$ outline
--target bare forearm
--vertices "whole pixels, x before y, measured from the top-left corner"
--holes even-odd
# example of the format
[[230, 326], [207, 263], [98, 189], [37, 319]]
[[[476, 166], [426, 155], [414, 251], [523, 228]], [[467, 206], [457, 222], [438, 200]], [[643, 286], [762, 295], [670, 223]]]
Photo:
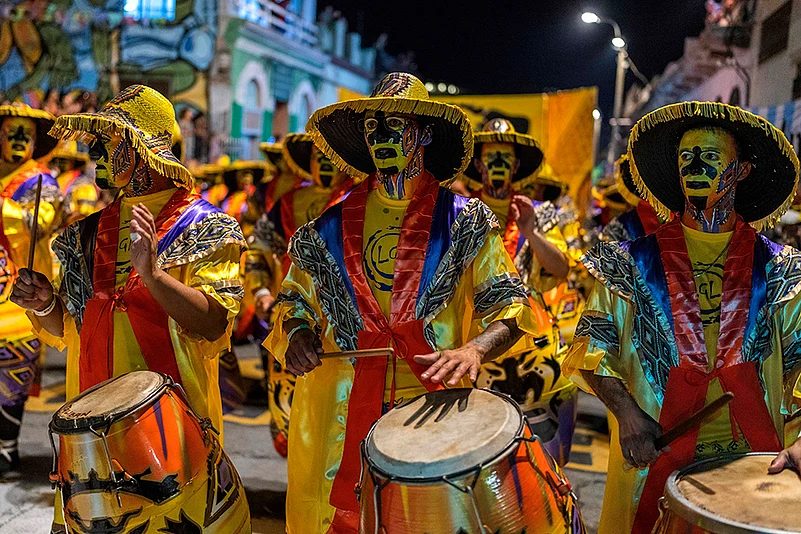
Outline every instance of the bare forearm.
[[210, 341], [218, 340], [225, 333], [227, 325], [227, 311], [218, 303], [200, 291], [186, 286], [163, 271], [159, 270], [154, 276], [144, 281], [151, 294], [173, 320], [185, 330], [197, 336], [201, 336]]
[[486, 362], [494, 359], [501, 355], [508, 350], [522, 337], [523, 333], [518, 327], [514, 318], [494, 322], [481, 334], [477, 336], [466, 344], [465, 347], [475, 348], [482, 355], [482, 362]]
[[550, 274], [558, 278], [563, 279], [567, 277], [569, 270], [569, 264], [567, 256], [557, 247], [546, 239], [540, 232], [527, 232], [526, 237], [534, 255], [543, 269]]
[[605, 404], [618, 420], [633, 410], [641, 410], [627, 389], [624, 383], [620, 379], [613, 377], [595, 375], [593, 371], [582, 370], [581, 374], [586, 383], [592, 388], [598, 398]]
[[64, 337], [63, 308], [60, 299], [57, 297], [53, 297], [57, 299], [55, 306], [49, 314], [45, 316], [37, 316], [37, 320], [42, 327], [53, 336], [60, 337]]

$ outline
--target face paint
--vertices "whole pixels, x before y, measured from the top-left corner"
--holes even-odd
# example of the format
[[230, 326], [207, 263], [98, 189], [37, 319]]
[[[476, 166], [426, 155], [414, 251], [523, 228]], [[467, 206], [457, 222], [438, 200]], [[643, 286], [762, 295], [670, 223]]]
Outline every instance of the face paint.
[[746, 177], [750, 169], [750, 164], [740, 162], [737, 157], [737, 147], [736, 142], [731, 134], [721, 129], [694, 129], [686, 132], [681, 139], [678, 152], [678, 165], [685, 197], [685, 209], [695, 221], [699, 222], [703, 231], [716, 232], [720, 231], [720, 227], [728, 221], [733, 210], [736, 183]]
[[310, 169], [311, 169], [312, 178], [315, 184], [324, 188], [328, 188], [333, 187], [337, 173], [337, 170], [329, 158], [321, 151], [314, 147], [313, 150]]
[[480, 159], [476, 159], [474, 163], [482, 176], [483, 190], [490, 198], [503, 199], [509, 198], [511, 194], [511, 184], [512, 178], [519, 166], [519, 161], [516, 157], [514, 146], [510, 143], [483, 143], [481, 151]]
[[423, 147], [431, 142], [429, 128], [421, 126], [416, 117], [396, 114], [387, 115], [380, 111], [376, 112], [369, 111], [366, 115], [364, 121], [365, 137], [378, 172], [378, 178], [388, 194], [395, 198], [405, 198], [405, 180], [411, 180], [423, 171]]
[[33, 155], [34, 147], [36, 140], [36, 128], [35, 123], [32, 119], [21, 117], [7, 117], [0, 127], [0, 154], [3, 160], [8, 163], [21, 164], [31, 159]]
[[238, 171], [237, 170], [236, 179], [239, 190], [244, 190], [249, 187], [253, 185], [254, 181], [253, 175], [251, 171], [243, 169]]
[[[108, 134], [98, 134], [89, 149], [89, 156], [96, 163], [95, 180], [98, 186], [102, 189], [124, 188], [132, 182], [136, 165], [139, 159], [131, 144], [116, 132]], [[134, 190], [141, 191], [148, 189], [149, 173], [143, 173], [139, 172], [136, 178], [139, 183], [134, 184]]]

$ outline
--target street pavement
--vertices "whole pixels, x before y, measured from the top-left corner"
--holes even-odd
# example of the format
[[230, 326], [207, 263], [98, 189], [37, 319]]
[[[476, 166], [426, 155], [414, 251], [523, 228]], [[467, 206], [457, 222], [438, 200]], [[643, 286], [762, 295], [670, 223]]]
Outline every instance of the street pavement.
[[[63, 403], [64, 355], [49, 350], [44, 376], [42, 396], [29, 401], [21, 436], [22, 477], [17, 480], [0, 483], [0, 534], [48, 534], [51, 522], [54, 493], [47, 478], [53, 460], [47, 436], [47, 427], [53, 412]], [[243, 406], [225, 418], [225, 449], [238, 471], [245, 487], [251, 511], [254, 533], [265, 534], [284, 532], [284, 499], [287, 485], [286, 461], [274, 451], [269, 430], [269, 418], [263, 407]], [[578, 495], [585, 523], [590, 533], [596, 532], [605, 479], [606, 437], [590, 428], [584, 421], [580, 421], [580, 428], [574, 441], [574, 468], [568, 467], [566, 472]], [[236, 347], [244, 375], [251, 375], [260, 368], [257, 352], [250, 347]], [[596, 407], [583, 399], [586, 411], [600, 413]]]

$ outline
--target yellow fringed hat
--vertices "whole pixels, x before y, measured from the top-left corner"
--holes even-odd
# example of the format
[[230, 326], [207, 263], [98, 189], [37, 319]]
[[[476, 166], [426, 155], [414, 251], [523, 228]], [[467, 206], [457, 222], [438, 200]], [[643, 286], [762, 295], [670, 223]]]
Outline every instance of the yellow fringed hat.
[[46, 111], [32, 108], [24, 103], [15, 102], [15, 103], [0, 106], [0, 123], [7, 117], [16, 117], [27, 118], [33, 120], [36, 126], [37, 136], [34, 146], [33, 159], [39, 159], [49, 154], [56, 146], [58, 140], [49, 134], [49, 132], [55, 121], [55, 117]]
[[85, 164], [90, 160], [88, 153], [79, 150], [77, 141], [71, 140], [63, 140], [57, 143], [56, 148], [51, 151], [49, 155], [51, 160], [54, 159], [60, 159], [76, 161]]
[[311, 160], [314, 143], [311, 135], [303, 133], [287, 135], [282, 144], [282, 154], [291, 171], [305, 180], [312, 180], [311, 169]]
[[172, 151], [176, 158], [180, 161], [182, 161], [184, 157], [185, 143], [183, 137], [181, 133], [180, 127], [177, 121], [175, 121], [173, 126], [172, 137]]
[[538, 186], [542, 188], [541, 193], [541, 197], [535, 200], [544, 200], [554, 202], [560, 198], [567, 192], [569, 185], [565, 182], [556, 176], [554, 169], [544, 161], [538, 173], [525, 178], [518, 182], [519, 189], [524, 192], [530, 189], [536, 190]]
[[174, 181], [178, 186], [192, 190], [194, 181], [191, 174], [181, 163], [172, 152], [173, 133], [175, 124], [175, 114], [173, 106], [168, 99], [152, 88], [141, 85], [132, 85], [123, 90], [97, 113], [86, 113], [62, 116], [57, 119], [51, 131], [52, 136], [63, 139], [76, 139], [91, 142], [95, 134], [116, 132], [130, 142], [139, 155], [146, 160], [147, 164], [158, 172]]
[[628, 152], [633, 180], [638, 190], [664, 220], [672, 212], [681, 212], [684, 208], [684, 196], [677, 167], [678, 148], [682, 135], [690, 129], [706, 126], [719, 127], [731, 133], [737, 141], [740, 159], [752, 163], [752, 169], [748, 176], [737, 185], [734, 210], [759, 231], [772, 226], [792, 203], [799, 177], [799, 162], [792, 145], [782, 132], [763, 118], [737, 107], [711, 102], [684, 102], [663, 107], [646, 115], [635, 124], [629, 137]]
[[[532, 177], [539, 169], [543, 163], [544, 155], [535, 138], [529, 135], [517, 132], [511, 122], [503, 118], [494, 118], [487, 122], [480, 132], [474, 133], [474, 146], [472, 158], [481, 158], [482, 146], [487, 143], [509, 143], [514, 145], [516, 158], [520, 161], [520, 166], [512, 179], [513, 184], [520, 185], [523, 181]], [[464, 175], [476, 182], [481, 183], [482, 178], [479, 172], [471, 162], [464, 171]]]
[[239, 160], [230, 164], [224, 169], [223, 176], [224, 182], [231, 192], [237, 190], [236, 175], [238, 171], [246, 170], [251, 171], [253, 178], [253, 184], [257, 185], [261, 183], [269, 183], [274, 178], [270, 171], [271, 167], [264, 161]]
[[222, 177], [225, 170], [225, 166], [215, 163], [209, 163], [193, 167], [191, 171], [195, 179], [206, 182], [216, 183], [222, 181]]
[[265, 156], [268, 161], [273, 165], [277, 167], [280, 161], [283, 157], [283, 144], [279, 142], [274, 143], [266, 142], [262, 142], [259, 147]]
[[629, 159], [627, 154], [623, 154], [615, 163], [615, 176], [616, 192], [620, 194], [626, 202], [632, 206], [636, 207], [642, 199], [639, 195], [631, 173], [631, 168]]
[[377, 170], [364, 137], [363, 119], [367, 111], [377, 111], [415, 115], [432, 128], [432, 142], [425, 147], [425, 167], [441, 182], [447, 182], [463, 172], [473, 156], [473, 138], [468, 117], [461, 109], [455, 106], [431, 100], [423, 83], [413, 75], [406, 73], [389, 73], [377, 84], [370, 97], [348, 100], [330, 105], [316, 111], [310, 118], [306, 128], [313, 138], [314, 142], [343, 172], [357, 179], [363, 179]]

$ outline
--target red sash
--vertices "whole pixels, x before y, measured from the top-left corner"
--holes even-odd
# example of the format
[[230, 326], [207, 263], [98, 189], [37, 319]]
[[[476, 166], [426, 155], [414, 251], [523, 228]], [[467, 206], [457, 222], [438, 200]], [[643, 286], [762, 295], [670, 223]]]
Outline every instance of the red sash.
[[[735, 396], [730, 405], [733, 435], [736, 440], [738, 425], [753, 452], [779, 452], [781, 443], [764, 400], [755, 362], [742, 362], [742, 347], [751, 298], [751, 286], [756, 231], [738, 217], [725, 263], [721, 302], [720, 331], [717, 348], [717, 363], [714, 371], [709, 372], [698, 296], [683, 230], [678, 220], [666, 223], [655, 233], [667, 281], [680, 364], [670, 370], [659, 421], [663, 429], [670, 429], [704, 406], [709, 382], [716, 378], [720, 380], [724, 391], [732, 391]], [[639, 503], [632, 532], [650, 532], [658, 516], [657, 501], [662, 496], [667, 479], [672, 472], [687, 466], [693, 461], [700, 428], [696, 427], [672, 443], [670, 452], [664, 452], [650, 468]]]
[[507, 222], [503, 238], [504, 246], [510, 257], [514, 260], [517, 254], [519, 240], [520, 238], [520, 232], [518, 226], [515, 221], [512, 220], [509, 214], [507, 214]]
[[655, 232], [662, 226], [662, 222], [653, 208], [648, 202], [641, 200], [635, 208], [639, 217], [645, 233], [645, 235], [649, 235]]
[[[115, 291], [117, 250], [119, 234], [121, 198], [101, 212], [95, 242], [93, 275], [94, 295], [86, 304], [80, 337], [81, 347], [79, 366], [80, 390], [83, 391], [113, 376], [114, 342], [114, 310], [123, 311], [127, 313], [138, 344], [149, 370], [165, 373], [180, 383], [180, 376], [168, 327], [168, 315], [150, 293], [135, 270], [131, 271], [127, 283], [121, 288]], [[161, 211], [155, 221], [159, 240], [169, 231], [186, 208], [200, 197], [182, 188], [177, 190]]]
[[[384, 315], [369, 286], [362, 267], [364, 226], [366, 202], [369, 192], [375, 188], [376, 179], [374, 175], [354, 189], [344, 202], [342, 217], [343, 243], [345, 267], [353, 285], [359, 312], [365, 324], [365, 330], [359, 332], [358, 349], [394, 347], [398, 357], [403, 358], [420, 381], [430, 391], [443, 389], [442, 385], [422, 379], [421, 375], [428, 368], [413, 361], [414, 356], [429, 353], [433, 350], [423, 336], [423, 320], [415, 320], [415, 306], [429, 239], [433, 213], [440, 185], [430, 173], [425, 172], [403, 219], [395, 262], [390, 319]], [[353, 520], [359, 508], [354, 489], [359, 481], [360, 465], [359, 447], [374, 422], [381, 417], [388, 361], [383, 358], [356, 359], [354, 380], [349, 401], [343, 457], [334, 482], [329, 502], [338, 509], [331, 532], [346, 532], [355, 528]], [[394, 383], [391, 397], [394, 402]]]

